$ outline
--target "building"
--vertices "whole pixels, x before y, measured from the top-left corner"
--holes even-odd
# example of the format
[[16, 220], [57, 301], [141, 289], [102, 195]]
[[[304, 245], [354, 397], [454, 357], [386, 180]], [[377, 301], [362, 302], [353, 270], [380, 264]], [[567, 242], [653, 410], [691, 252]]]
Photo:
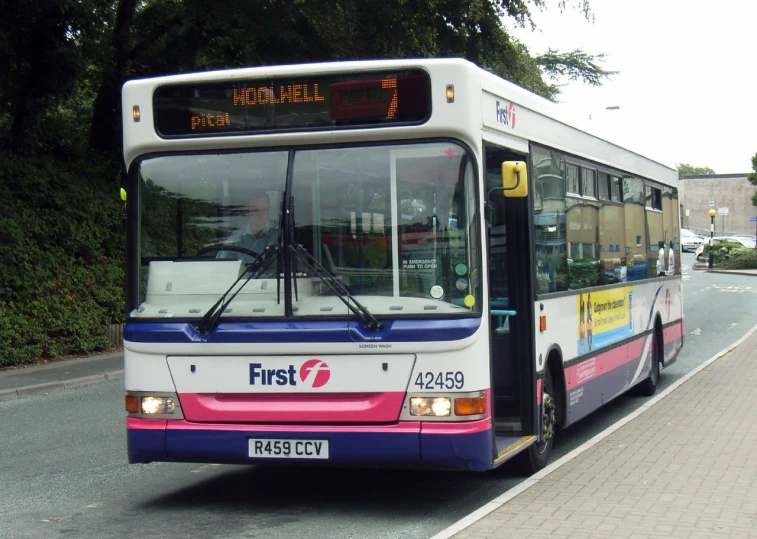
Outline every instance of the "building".
[[708, 212], [712, 207], [719, 212], [715, 219], [715, 235], [742, 234], [755, 234], [755, 222], [750, 222], [749, 218], [757, 215], [757, 207], [752, 205], [752, 197], [756, 187], [747, 180], [748, 173], [737, 174], [688, 175], [683, 177], [679, 187], [682, 226], [695, 232], [710, 235], [710, 217]]

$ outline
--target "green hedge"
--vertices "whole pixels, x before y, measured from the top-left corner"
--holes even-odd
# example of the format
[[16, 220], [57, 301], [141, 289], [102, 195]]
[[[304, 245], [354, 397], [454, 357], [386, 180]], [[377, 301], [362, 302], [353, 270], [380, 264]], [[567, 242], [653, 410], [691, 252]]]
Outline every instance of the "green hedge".
[[593, 286], [597, 284], [597, 276], [599, 269], [599, 262], [595, 261], [578, 259], [568, 266], [569, 274], [569, 286], [571, 290], [576, 290]]
[[738, 250], [738, 252], [733, 252], [728, 260], [723, 261], [719, 266], [719, 268], [732, 270], [745, 269], [757, 269], [757, 252], [755, 249], [743, 248]]
[[123, 262], [124, 242], [121, 218], [122, 208], [115, 188], [103, 177], [105, 166], [64, 164], [48, 158], [30, 158], [7, 153], [0, 153], [0, 230], [3, 240], [0, 244], [0, 366], [33, 362], [39, 359], [78, 353], [87, 353], [107, 347], [107, 325], [123, 320]]
[[[734, 256], [737, 256], [744, 248], [740, 243], [716, 243], [713, 248], [713, 264], [719, 264]], [[702, 260], [706, 262], [709, 258], [710, 245], [706, 244], [703, 249], [702, 256], [701, 254]], [[725, 253], [722, 249], [727, 246], [728, 253]]]

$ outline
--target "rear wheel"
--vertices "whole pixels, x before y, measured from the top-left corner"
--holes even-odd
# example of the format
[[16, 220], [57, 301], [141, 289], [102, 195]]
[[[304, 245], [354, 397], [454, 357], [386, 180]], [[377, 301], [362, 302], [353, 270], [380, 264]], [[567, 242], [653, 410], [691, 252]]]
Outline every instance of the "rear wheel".
[[659, 381], [663, 355], [661, 330], [659, 324], [655, 326], [655, 329], [653, 336], [652, 354], [652, 367], [649, 376], [642, 382], [638, 386], [638, 395], [650, 397], [655, 394]]
[[556, 395], [550, 369], [545, 367], [542, 383], [542, 405], [541, 410], [542, 440], [530, 446], [523, 454], [523, 458], [528, 469], [533, 473], [542, 469], [549, 463], [555, 435], [557, 428], [557, 414]]

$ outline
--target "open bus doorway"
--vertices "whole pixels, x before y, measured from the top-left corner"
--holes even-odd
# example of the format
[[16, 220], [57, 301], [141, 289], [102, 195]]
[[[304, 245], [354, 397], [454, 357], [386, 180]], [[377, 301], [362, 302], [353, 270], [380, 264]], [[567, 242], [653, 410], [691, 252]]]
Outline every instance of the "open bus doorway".
[[530, 198], [506, 198], [501, 189], [492, 189], [502, 185], [502, 163], [506, 161], [528, 161], [526, 155], [485, 143], [485, 180], [489, 206], [487, 227], [490, 312], [490, 323], [493, 420], [498, 454], [502, 444], [514, 436], [527, 436], [536, 434], [536, 377], [533, 350], [533, 302], [531, 230], [529, 205]]

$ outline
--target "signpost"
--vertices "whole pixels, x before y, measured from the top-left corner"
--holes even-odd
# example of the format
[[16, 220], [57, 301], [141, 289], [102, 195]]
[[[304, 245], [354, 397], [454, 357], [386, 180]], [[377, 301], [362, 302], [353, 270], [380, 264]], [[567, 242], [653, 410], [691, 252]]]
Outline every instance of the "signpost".
[[719, 215], [723, 216], [722, 221], [722, 226], [721, 230], [722, 234], [725, 234], [725, 218], [729, 213], [729, 208], [727, 207], [719, 207], [717, 211], [718, 215]]

